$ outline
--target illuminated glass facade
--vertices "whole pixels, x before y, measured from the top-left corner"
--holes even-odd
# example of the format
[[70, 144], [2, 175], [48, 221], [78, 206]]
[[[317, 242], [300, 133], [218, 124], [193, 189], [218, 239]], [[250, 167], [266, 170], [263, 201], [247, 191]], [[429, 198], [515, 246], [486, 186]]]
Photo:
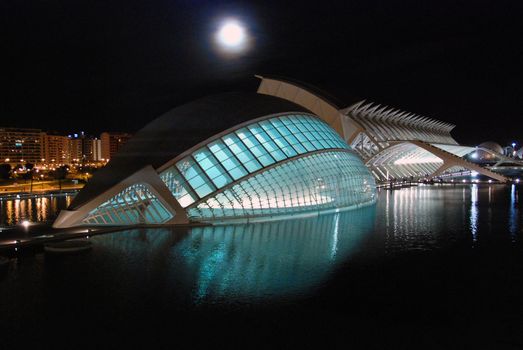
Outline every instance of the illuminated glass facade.
[[[154, 167], [147, 166], [131, 173], [132, 178], [116, 184], [115, 196], [94, 198], [99, 203], [95, 209], [81, 214], [77, 211], [70, 214], [80, 217], [79, 224], [85, 225], [186, 224], [193, 222], [257, 221], [272, 220], [278, 215], [309, 215], [364, 206], [375, 202], [375, 183], [372, 175], [358, 156], [329, 124], [312, 114], [301, 112], [273, 113], [242, 122], [206, 139]], [[61, 224], [77, 220], [64, 215]], [[147, 134], [147, 141], [153, 139]]]
[[143, 224], [163, 224], [174, 216], [165, 207], [154, 194], [153, 195], [146, 184], [135, 184], [127, 188], [89, 213], [89, 214], [83, 221], [84, 224], [95, 225], [120, 225]]
[[352, 153], [341, 151], [331, 151], [327, 152], [316, 153], [289, 161], [247, 178], [203, 200], [196, 205], [189, 207], [189, 215], [191, 219], [199, 220], [262, 216], [309, 211], [315, 211], [349, 207], [372, 203], [374, 199], [374, 181], [357, 156]]
[[219, 138], [198, 149], [188, 156], [180, 160], [174, 165], [162, 172], [160, 176], [183, 207], [187, 207], [202, 198], [248, 175], [275, 164], [311, 152], [329, 149], [349, 149], [346, 143], [323, 121], [313, 116], [312, 115], [284, 115], [256, 122], [238, 129]]

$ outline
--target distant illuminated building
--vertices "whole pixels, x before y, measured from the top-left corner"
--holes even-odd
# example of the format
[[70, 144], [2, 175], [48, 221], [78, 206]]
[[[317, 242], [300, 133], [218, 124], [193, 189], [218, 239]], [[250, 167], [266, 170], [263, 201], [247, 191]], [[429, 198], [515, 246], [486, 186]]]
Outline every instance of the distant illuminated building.
[[98, 139], [87, 135], [83, 132], [68, 135], [70, 141], [71, 153], [71, 157], [70, 161], [73, 163], [80, 163], [82, 164], [99, 161], [99, 158], [101, 154], [101, 141]]
[[102, 151], [102, 144], [101, 139], [97, 138], [93, 138], [92, 141], [92, 150], [93, 148], [92, 155], [92, 160], [96, 162], [98, 162], [103, 160]]
[[110, 160], [120, 149], [132, 136], [131, 134], [119, 132], [103, 132], [100, 137], [101, 141], [101, 159]]
[[45, 135], [40, 129], [20, 128], [0, 128], [0, 160], [7, 163], [14, 164], [40, 163], [42, 158], [44, 158], [43, 141]]
[[496, 142], [488, 141], [489, 142], [484, 142], [475, 147], [474, 151], [466, 156], [465, 158], [474, 163], [481, 164], [487, 166], [499, 162], [501, 158], [505, 159], [504, 152], [503, 148]]
[[43, 163], [50, 164], [66, 164], [70, 163], [71, 155], [71, 149], [70, 140], [67, 136], [54, 132], [46, 132], [44, 139], [44, 150]]
[[77, 163], [81, 162], [82, 158], [83, 150], [83, 140], [77, 136], [79, 135], [77, 134], [71, 134], [73, 135], [69, 135], [70, 151], [70, 157], [69, 162], [73, 163]]

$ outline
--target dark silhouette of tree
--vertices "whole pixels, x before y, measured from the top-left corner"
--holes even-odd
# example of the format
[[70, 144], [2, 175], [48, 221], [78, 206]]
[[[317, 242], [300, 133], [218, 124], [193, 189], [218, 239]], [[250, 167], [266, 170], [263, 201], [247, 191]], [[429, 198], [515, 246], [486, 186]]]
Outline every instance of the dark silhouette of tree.
[[25, 166], [26, 170], [25, 179], [30, 179], [30, 193], [32, 193], [33, 183], [33, 174], [34, 164], [30, 163], [27, 163]]
[[57, 168], [56, 169], [54, 173], [54, 175], [55, 179], [59, 179], [60, 180], [65, 179], [68, 173], [69, 169], [67, 166], [64, 165]]
[[66, 178], [66, 177], [68, 173], [69, 169], [67, 166], [63, 165], [55, 169], [54, 174], [53, 174], [55, 179], [59, 180], [59, 189], [61, 192], [61, 181]]
[[10, 178], [12, 168], [10, 164], [0, 164], [0, 179], [4, 179], [6, 180]]

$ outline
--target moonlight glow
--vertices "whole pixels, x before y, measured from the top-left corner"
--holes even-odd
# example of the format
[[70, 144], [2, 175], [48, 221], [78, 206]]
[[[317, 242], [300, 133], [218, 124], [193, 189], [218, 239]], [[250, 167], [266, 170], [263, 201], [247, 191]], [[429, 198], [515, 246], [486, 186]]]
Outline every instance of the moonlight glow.
[[229, 52], [239, 52], [243, 51], [246, 47], [247, 39], [247, 35], [245, 27], [239, 22], [234, 20], [228, 20], [223, 23], [218, 30], [216, 34], [216, 39], [217, 43], [222, 50]]

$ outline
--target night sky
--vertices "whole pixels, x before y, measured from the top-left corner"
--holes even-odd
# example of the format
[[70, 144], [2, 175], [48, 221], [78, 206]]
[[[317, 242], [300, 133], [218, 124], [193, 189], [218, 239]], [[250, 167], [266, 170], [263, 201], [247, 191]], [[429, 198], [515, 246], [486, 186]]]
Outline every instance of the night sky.
[[[32, 127], [69, 132], [82, 130], [94, 134], [107, 130], [133, 132], [172, 107], [205, 95], [234, 90], [256, 90], [258, 81], [253, 74], [271, 74], [289, 77], [326, 88], [334, 95], [366, 99], [456, 124], [453, 135], [461, 143], [472, 145], [492, 139], [503, 144], [513, 141], [523, 142], [523, 1], [379, 1], [367, 0], [331, 2], [277, 1], [245, 2], [223, 1], [159, 1], [7, 0], [1, 4], [3, 32], [8, 34], [2, 41], [2, 81], [6, 90], [2, 95], [0, 126]], [[213, 34], [223, 17], [236, 17], [245, 23], [253, 39], [250, 51], [236, 57], [225, 57], [217, 52], [213, 43]]]

